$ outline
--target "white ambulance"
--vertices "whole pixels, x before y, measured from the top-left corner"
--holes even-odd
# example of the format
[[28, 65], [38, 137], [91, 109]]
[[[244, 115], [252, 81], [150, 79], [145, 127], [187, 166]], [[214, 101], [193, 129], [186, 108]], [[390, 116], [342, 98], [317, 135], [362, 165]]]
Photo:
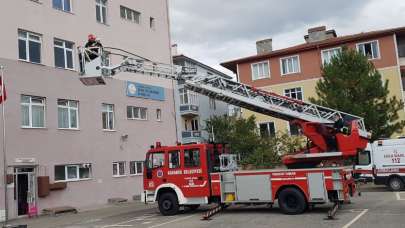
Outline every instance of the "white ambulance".
[[386, 185], [391, 191], [399, 191], [404, 188], [405, 184], [405, 138], [399, 138], [397, 139], [393, 139], [377, 140], [373, 143], [369, 143], [366, 149], [359, 153], [357, 164], [355, 167], [355, 174], [358, 179], [369, 180], [367, 181], [374, 180], [375, 185]]

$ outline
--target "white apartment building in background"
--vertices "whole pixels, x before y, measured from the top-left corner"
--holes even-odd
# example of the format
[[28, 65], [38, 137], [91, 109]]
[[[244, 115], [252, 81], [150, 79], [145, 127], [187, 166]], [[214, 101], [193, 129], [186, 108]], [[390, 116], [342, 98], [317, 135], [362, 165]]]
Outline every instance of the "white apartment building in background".
[[[204, 142], [209, 141], [209, 131], [206, 127], [206, 120], [213, 116], [220, 116], [227, 115], [234, 109], [229, 109], [228, 104], [186, 89], [180, 80], [175, 89], [176, 113], [177, 136], [180, 142], [184, 144]], [[232, 77], [204, 64], [201, 62], [187, 56], [178, 53], [176, 44], [172, 45], [173, 63], [176, 65], [194, 68], [197, 70], [197, 75], [202, 76], [219, 76], [228, 79], [232, 79]]]
[[[117, 197], [129, 199], [140, 194], [142, 187], [142, 173], [145, 154], [151, 144], [157, 141], [167, 144], [172, 144], [177, 140], [172, 82], [139, 74], [129, 74], [123, 73], [118, 76], [121, 80], [109, 79], [106, 86], [85, 87], [78, 79], [78, 62], [77, 47], [83, 45], [90, 33], [97, 35], [105, 47], [114, 47], [126, 50], [154, 61], [170, 64], [171, 59], [167, 0], [1, 0], [0, 5], [0, 23], [1, 31], [0, 54], [0, 65], [4, 67], [4, 76], [7, 94], [6, 107], [6, 123], [5, 127], [7, 134], [6, 144], [8, 173], [7, 186], [3, 185], [4, 181], [2, 174], [0, 180], [0, 217], [4, 217], [4, 194], [6, 186], [8, 191], [9, 219], [27, 215], [30, 208], [36, 208], [40, 214], [41, 209], [64, 206], [70, 206], [78, 209], [107, 203], [108, 199]], [[141, 87], [153, 92], [159, 98], [129, 93], [128, 86]]]

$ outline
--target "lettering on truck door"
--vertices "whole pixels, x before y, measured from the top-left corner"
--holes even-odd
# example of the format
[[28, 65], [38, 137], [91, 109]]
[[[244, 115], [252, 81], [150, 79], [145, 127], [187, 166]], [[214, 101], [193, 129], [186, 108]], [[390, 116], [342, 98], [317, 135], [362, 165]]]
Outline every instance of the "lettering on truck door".
[[182, 162], [183, 172], [182, 178], [183, 176], [182, 183], [181, 188], [182, 188], [186, 197], [205, 197], [209, 195], [209, 187], [207, 169], [207, 164], [206, 159], [207, 159], [205, 151], [205, 147], [201, 146], [193, 148], [185, 149], [182, 154], [183, 156]]

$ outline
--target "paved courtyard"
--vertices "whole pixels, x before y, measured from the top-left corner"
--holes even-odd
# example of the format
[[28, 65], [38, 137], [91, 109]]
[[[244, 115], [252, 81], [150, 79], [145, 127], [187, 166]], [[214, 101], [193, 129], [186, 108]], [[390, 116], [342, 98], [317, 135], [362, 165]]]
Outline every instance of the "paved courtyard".
[[282, 214], [277, 205], [272, 208], [247, 206], [234, 206], [227, 209], [214, 216], [208, 221], [201, 221], [202, 214], [208, 209], [205, 207], [193, 212], [187, 211], [179, 215], [169, 217], [161, 216], [155, 206], [148, 206], [135, 202], [112, 206], [101, 209], [82, 212], [75, 214], [70, 214], [55, 216], [45, 216], [34, 219], [27, 219], [14, 221], [14, 224], [28, 224], [28, 227], [37, 228], [59, 227], [62, 228], [96, 228], [119, 227], [143, 227], [147, 228], [164, 227], [166, 228], [191, 227], [195, 228], [202, 227], [210, 228], [215, 227], [292, 227], [335, 227], [346, 228], [351, 227], [390, 228], [405, 227], [405, 192], [395, 193], [387, 191], [385, 187], [365, 186], [361, 197], [354, 197], [352, 203], [344, 205], [337, 213], [335, 220], [325, 220], [330, 205], [318, 206], [302, 215], [291, 216]]

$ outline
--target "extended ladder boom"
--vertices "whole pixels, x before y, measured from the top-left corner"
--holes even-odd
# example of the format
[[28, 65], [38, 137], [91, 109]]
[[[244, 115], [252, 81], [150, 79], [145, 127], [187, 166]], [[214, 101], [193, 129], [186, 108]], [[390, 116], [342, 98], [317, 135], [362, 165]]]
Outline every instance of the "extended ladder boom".
[[[107, 56], [116, 55], [124, 57], [121, 63], [113, 66], [103, 66], [102, 58], [95, 59], [88, 63], [82, 61], [85, 67], [82, 71], [82, 77], [80, 78], [85, 84], [90, 85], [95, 82], [98, 84], [97, 80], [103, 80], [102, 77], [110, 77], [120, 72], [137, 72], [159, 77], [177, 80], [184, 80], [186, 88], [196, 92], [255, 112], [289, 121], [297, 119], [312, 122], [327, 124], [333, 124], [336, 115], [342, 117], [345, 121], [350, 122], [356, 120], [365, 138], [367, 135], [363, 118], [336, 110], [283, 96], [270, 92], [264, 91], [248, 85], [218, 76], [198, 76], [195, 68], [190, 68], [154, 62], [148, 60], [140, 57], [130, 57], [126, 55], [117, 53], [117, 48], [114, 52], [105, 47], [100, 57], [106, 58]], [[82, 53], [86, 53], [84, 49], [80, 49]], [[98, 79], [93, 81], [91, 79]], [[94, 62], [97, 66], [93, 65]]]
[[[283, 96], [224, 78], [219, 76], [201, 76], [197, 75], [196, 69], [153, 62], [138, 56], [135, 56], [127, 52], [123, 53], [117, 53], [117, 50], [122, 52], [122, 50], [116, 49], [100, 48], [97, 52], [97, 58], [89, 59], [87, 54], [89, 51], [94, 53], [94, 48], [90, 50], [83, 48], [79, 48], [81, 63], [81, 75], [80, 80], [86, 85], [94, 85], [105, 84], [104, 77], [111, 77], [120, 72], [124, 72], [143, 73], [149, 75], [158, 77], [184, 81], [185, 87], [190, 90], [255, 112], [289, 121], [294, 121], [298, 123], [306, 136], [316, 145], [306, 151], [302, 151], [295, 158], [289, 157], [291, 163], [298, 163], [304, 154], [311, 153], [313, 160], [313, 155], [318, 153], [324, 153], [317, 157], [323, 157], [327, 156], [324, 152], [328, 152], [328, 133], [321, 133], [323, 126], [331, 126], [334, 122], [335, 116], [340, 116], [346, 123], [350, 123], [351, 133], [351, 138], [342, 136], [339, 147], [347, 149], [342, 154], [328, 153], [334, 157], [347, 157], [354, 156], [359, 149], [364, 149], [370, 133], [366, 131], [363, 118], [336, 110]], [[117, 56], [121, 57], [119, 64], [114, 65], [106, 64], [106, 59], [111, 60], [110, 56]]]

